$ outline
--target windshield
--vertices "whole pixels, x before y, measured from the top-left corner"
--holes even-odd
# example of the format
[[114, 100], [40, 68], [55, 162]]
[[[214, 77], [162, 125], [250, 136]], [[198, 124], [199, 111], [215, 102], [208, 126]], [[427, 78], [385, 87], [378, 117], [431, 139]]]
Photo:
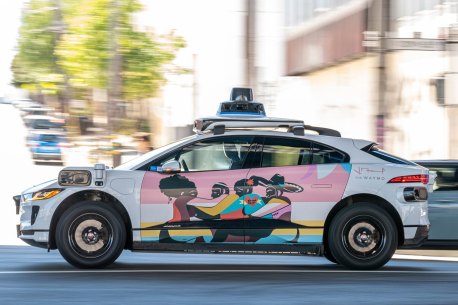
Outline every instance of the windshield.
[[154, 157], [159, 155], [171, 149], [173, 149], [173, 147], [178, 146], [182, 144], [195, 137], [196, 137], [196, 135], [192, 135], [192, 136], [187, 137], [180, 140], [166, 145], [158, 148], [152, 151], [139, 156], [124, 163], [113, 169], [122, 170], [130, 170]]
[[39, 137], [39, 141], [45, 142], [56, 143], [60, 142], [60, 140], [59, 136], [55, 135], [42, 135], [40, 136]]

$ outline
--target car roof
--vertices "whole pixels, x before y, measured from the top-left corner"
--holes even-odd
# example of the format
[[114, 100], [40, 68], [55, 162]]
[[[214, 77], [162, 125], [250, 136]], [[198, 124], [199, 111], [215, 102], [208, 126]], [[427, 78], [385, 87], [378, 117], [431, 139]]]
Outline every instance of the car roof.
[[18, 103], [17, 103], [20, 109], [29, 108], [33, 108], [42, 107], [42, 105], [33, 101], [22, 101]]
[[45, 119], [52, 120], [56, 120], [58, 119], [52, 116], [44, 115], [28, 115], [23, 118], [28, 119]]
[[32, 135], [53, 135], [64, 136], [67, 134], [64, 132], [59, 130], [49, 129], [34, 129], [30, 131], [31, 136]]
[[310, 133], [306, 133], [303, 135], [295, 135], [290, 132], [281, 131], [263, 130], [227, 130], [224, 134], [218, 135], [211, 133], [200, 133], [196, 134], [197, 137], [206, 138], [235, 135], [267, 136], [280, 137], [294, 138], [313, 141], [334, 146], [338, 145], [340, 143], [350, 143], [360, 149], [366, 146], [375, 143], [371, 141], [356, 139], [323, 135], [319, 135]]
[[54, 108], [47, 107], [43, 107], [39, 106], [41, 107], [28, 107], [21, 109], [24, 111], [52, 111], [53, 109]]

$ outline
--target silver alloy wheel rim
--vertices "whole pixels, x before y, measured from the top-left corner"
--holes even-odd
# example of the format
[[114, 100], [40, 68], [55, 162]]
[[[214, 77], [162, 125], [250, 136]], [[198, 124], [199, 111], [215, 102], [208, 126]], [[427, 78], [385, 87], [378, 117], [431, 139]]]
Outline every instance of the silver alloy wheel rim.
[[105, 254], [110, 249], [113, 242], [113, 228], [107, 219], [102, 215], [95, 213], [82, 214], [74, 220], [69, 227], [68, 236], [69, 243], [74, 252], [80, 256], [86, 258], [97, 258]]
[[348, 253], [353, 257], [357, 259], [364, 259], [362, 260], [372, 259], [380, 254], [386, 246], [386, 229], [382, 223], [372, 216], [367, 215], [365, 216], [360, 216], [354, 217], [345, 223], [342, 234], [342, 239], [343, 245], [347, 253]]
[[100, 237], [100, 232], [103, 228], [102, 227], [102, 223], [99, 221], [90, 219], [82, 222], [78, 225], [75, 231], [75, 241], [79, 248], [89, 253], [99, 251], [104, 245], [103, 241]]
[[375, 227], [370, 224], [366, 222], [361, 222], [354, 225], [349, 231], [348, 236], [348, 240], [351, 247], [357, 251], [361, 252], [365, 252], [372, 251], [377, 245], [374, 239], [374, 235], [378, 235], [377, 234]]

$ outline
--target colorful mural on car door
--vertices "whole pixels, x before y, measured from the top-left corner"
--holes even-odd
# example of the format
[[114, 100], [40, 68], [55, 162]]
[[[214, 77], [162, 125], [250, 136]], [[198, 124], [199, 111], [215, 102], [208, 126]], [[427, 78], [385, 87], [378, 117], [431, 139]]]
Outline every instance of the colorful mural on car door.
[[[303, 213], [319, 214], [315, 210], [323, 208], [323, 215], [341, 198], [347, 183], [351, 168], [350, 164], [336, 164], [332, 165], [317, 165], [264, 168], [251, 171], [245, 170], [196, 172], [167, 175], [151, 172], [146, 173], [142, 184], [141, 195], [141, 214], [142, 240], [154, 242], [199, 242], [210, 243], [221, 242], [244, 243], [320, 243], [322, 238], [322, 229], [325, 218], [312, 219]], [[243, 229], [244, 224], [260, 224], [259, 230]], [[325, 192], [316, 185], [326, 187]]]

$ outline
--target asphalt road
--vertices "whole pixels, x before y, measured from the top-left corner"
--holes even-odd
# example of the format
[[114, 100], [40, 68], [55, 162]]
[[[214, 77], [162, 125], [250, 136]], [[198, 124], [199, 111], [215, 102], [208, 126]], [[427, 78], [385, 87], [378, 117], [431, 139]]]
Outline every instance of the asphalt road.
[[374, 271], [351, 271], [330, 263], [326, 259], [318, 257], [263, 255], [149, 253], [133, 253], [126, 250], [115, 264], [104, 270], [84, 270], [76, 269], [65, 262], [57, 251], [47, 252], [41, 249], [24, 246], [0, 246], [0, 304], [340, 304], [457, 304], [458, 262], [410, 260], [393, 260], [381, 269]]

